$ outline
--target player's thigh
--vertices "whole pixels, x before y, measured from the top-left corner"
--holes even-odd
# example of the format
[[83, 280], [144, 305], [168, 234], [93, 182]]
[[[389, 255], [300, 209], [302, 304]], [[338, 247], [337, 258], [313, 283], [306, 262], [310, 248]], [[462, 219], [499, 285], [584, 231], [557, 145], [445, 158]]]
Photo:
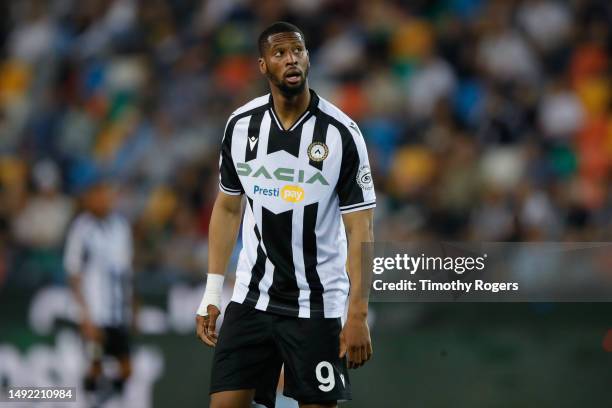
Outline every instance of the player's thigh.
[[211, 394], [210, 407], [213, 408], [250, 408], [255, 394], [255, 389], [245, 389], [241, 390], [224, 391]]
[[131, 359], [129, 354], [125, 354], [118, 357], [120, 376], [124, 378], [128, 378], [132, 373], [132, 364]]
[[271, 317], [248, 306], [232, 302], [226, 310], [223, 324], [220, 330], [219, 336], [213, 359], [210, 390], [211, 395], [225, 391], [256, 390], [256, 399], [268, 400], [271, 395], [275, 394], [276, 387], [282, 363], [278, 349], [272, 338], [271, 325]]
[[295, 319], [287, 318], [282, 321], [277, 329], [277, 338], [284, 362], [285, 378], [285, 387], [284, 394], [295, 399], [303, 406], [334, 406], [337, 401], [351, 399], [351, 391], [346, 362], [345, 358], [339, 358], [339, 336], [341, 328], [340, 319]]

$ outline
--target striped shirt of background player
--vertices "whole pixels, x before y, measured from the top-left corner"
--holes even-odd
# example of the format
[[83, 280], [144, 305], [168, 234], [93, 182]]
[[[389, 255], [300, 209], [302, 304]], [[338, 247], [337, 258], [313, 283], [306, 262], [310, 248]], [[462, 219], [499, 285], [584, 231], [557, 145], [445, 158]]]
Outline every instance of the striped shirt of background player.
[[[310, 166], [322, 171], [327, 180], [338, 178], [338, 184], [320, 187], [329, 191], [321, 194], [329, 198], [304, 206], [296, 206], [291, 210], [275, 214], [248, 196], [243, 223], [243, 245], [237, 272], [237, 284], [232, 300], [252, 305], [258, 309], [297, 317], [340, 317], [343, 313], [349, 286], [346, 270], [346, 239], [340, 214], [376, 207], [374, 189], [364, 190], [357, 183], [357, 174], [361, 166], [369, 164], [364, 141], [354, 122], [334, 106], [312, 92], [310, 107], [288, 131], [284, 131], [274, 112], [271, 97], [267, 95], [255, 99], [236, 111], [230, 118], [225, 130], [220, 161], [220, 189], [226, 193], [236, 195], [245, 193], [234, 166], [234, 160], [247, 162], [258, 157], [266, 165], [275, 166], [273, 161], [267, 162], [264, 157], [281, 149], [292, 153], [298, 160], [306, 162], [306, 147], [313, 142], [321, 142], [340, 147], [323, 162], [308, 161]], [[248, 274], [248, 290], [240, 287], [241, 275], [246, 270]], [[248, 121], [248, 126], [241, 126], [242, 131], [235, 131], [235, 124], [240, 120]], [[242, 143], [237, 143], [235, 139], [242, 139]]]
[[131, 319], [132, 285], [132, 244], [131, 231], [128, 223], [121, 217], [117, 215], [110, 215], [103, 219], [99, 219], [88, 213], [83, 213], [76, 218], [72, 224], [67, 238], [64, 256], [64, 266], [69, 276], [80, 275], [82, 292], [93, 322], [96, 326], [111, 327], [121, 327], [129, 324]]

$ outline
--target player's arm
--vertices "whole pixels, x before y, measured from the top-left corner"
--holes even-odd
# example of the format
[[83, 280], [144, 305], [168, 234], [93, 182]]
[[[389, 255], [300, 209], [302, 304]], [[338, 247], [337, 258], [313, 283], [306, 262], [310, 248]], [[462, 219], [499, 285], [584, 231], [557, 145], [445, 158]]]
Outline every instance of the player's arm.
[[100, 331], [93, 323], [84, 297], [81, 288], [81, 278], [80, 274], [72, 274], [69, 279], [71, 291], [79, 309], [80, 323], [81, 331], [84, 337], [89, 340], [98, 340], [100, 336]]
[[373, 352], [369, 330], [367, 322], [368, 306], [369, 280], [364, 278], [361, 259], [362, 243], [367, 242], [373, 242], [373, 213], [372, 209], [342, 214], [348, 241], [348, 271], [350, 279], [350, 292], [347, 319], [340, 336], [340, 358], [347, 354], [349, 368], [358, 368], [371, 358]]
[[370, 170], [367, 150], [364, 139], [358, 127], [354, 122], [350, 122], [347, 127], [348, 133], [342, 138], [343, 144], [342, 161], [337, 186], [339, 206], [348, 240], [348, 271], [350, 279], [350, 290], [348, 314], [347, 319], [340, 336], [340, 357], [347, 355], [349, 368], [357, 368], [364, 364], [372, 355], [371, 341], [367, 322], [369, 282], [362, 273], [361, 257], [362, 243], [373, 241], [373, 210], [376, 200], [374, 186]]
[[81, 290], [81, 278], [80, 274], [72, 274], [69, 278], [70, 288], [73, 296], [77, 304], [81, 321], [85, 320], [89, 320], [89, 315], [88, 310], [83, 294]]
[[221, 295], [224, 277], [237, 237], [242, 215], [242, 195], [230, 195], [223, 192], [219, 192], [215, 201], [209, 227], [209, 244], [208, 277], [204, 295], [196, 316], [196, 329], [198, 337], [209, 346], [214, 347], [217, 341], [216, 328], [216, 321], [220, 313]]
[[141, 308], [141, 300], [135, 289], [136, 287], [135, 283], [136, 277], [135, 275], [136, 271], [134, 267], [135, 248], [134, 243], [134, 232], [130, 224], [126, 222], [126, 239], [127, 261], [129, 277], [130, 290], [129, 292], [131, 296], [130, 302], [131, 304], [131, 311], [130, 328], [135, 334], [138, 330], [138, 318]]

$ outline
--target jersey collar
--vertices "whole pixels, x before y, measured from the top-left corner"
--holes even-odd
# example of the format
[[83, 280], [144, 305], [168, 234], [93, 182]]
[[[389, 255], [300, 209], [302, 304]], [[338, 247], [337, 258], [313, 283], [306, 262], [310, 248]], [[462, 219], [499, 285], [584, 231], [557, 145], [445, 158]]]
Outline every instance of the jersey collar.
[[270, 92], [269, 96], [269, 100], [268, 102], [270, 114], [279, 130], [284, 131], [293, 131], [299, 127], [303, 123], [316, 113], [316, 110], [318, 106], [319, 98], [313, 89], [309, 89], [310, 95], [311, 96], [309, 104], [307, 108], [304, 112], [294, 123], [289, 129], [284, 129], [274, 109], [274, 105], [272, 95]]

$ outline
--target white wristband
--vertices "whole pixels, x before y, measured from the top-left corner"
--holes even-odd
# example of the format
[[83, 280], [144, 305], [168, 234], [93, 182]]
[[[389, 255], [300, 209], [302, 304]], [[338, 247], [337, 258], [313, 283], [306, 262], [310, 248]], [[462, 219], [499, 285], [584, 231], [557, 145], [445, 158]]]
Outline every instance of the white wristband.
[[201, 316], [207, 316], [208, 314], [207, 309], [208, 305], [212, 305], [216, 306], [221, 311], [221, 296], [223, 287], [224, 275], [208, 273], [207, 276], [207, 280], [204, 294], [201, 302], [196, 313]]

